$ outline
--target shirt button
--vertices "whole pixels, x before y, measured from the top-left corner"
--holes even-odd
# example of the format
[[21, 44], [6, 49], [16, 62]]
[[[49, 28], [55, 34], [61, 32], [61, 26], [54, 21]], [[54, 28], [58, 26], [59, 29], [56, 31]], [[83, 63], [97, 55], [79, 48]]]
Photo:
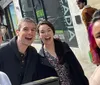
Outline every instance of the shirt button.
[[23, 66], [20, 67], [23, 68]]
[[21, 56], [23, 56], [22, 53]]
[[22, 63], [24, 63], [24, 60], [22, 60]]

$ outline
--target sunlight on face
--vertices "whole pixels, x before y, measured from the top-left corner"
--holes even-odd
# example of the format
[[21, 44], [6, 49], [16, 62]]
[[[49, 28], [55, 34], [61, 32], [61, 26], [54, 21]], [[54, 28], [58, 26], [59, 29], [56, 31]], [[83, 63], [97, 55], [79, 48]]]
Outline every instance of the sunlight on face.
[[94, 23], [92, 32], [96, 42], [97, 45], [100, 49], [100, 20], [99, 20]]

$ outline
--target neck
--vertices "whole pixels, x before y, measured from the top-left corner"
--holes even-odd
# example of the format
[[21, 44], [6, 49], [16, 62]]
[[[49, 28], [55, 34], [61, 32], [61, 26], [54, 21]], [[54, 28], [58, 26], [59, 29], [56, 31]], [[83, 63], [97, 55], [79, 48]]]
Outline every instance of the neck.
[[51, 42], [48, 46], [48, 44], [44, 45], [44, 48], [47, 50], [54, 50], [55, 46], [53, 41], [52, 44]]
[[57, 57], [57, 55], [55, 51], [55, 47], [54, 42], [48, 45], [44, 45], [44, 49], [46, 49], [53, 57]]
[[26, 49], [29, 47], [23, 44], [17, 39], [17, 44], [19, 52], [23, 53], [24, 55], [26, 51]]

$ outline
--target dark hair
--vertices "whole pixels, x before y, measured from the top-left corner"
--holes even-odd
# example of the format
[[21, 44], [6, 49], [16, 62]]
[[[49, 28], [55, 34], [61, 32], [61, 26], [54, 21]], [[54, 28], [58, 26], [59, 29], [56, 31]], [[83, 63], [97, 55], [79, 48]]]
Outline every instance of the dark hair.
[[81, 2], [84, 3], [84, 1], [86, 6], [87, 4], [87, 0], [77, 0], [77, 2]]
[[44, 21], [40, 21], [37, 26], [37, 31], [39, 34], [39, 28], [41, 25], [45, 25], [44, 24], [49, 26], [52, 30], [55, 35], [55, 29], [52, 23], [48, 22], [50, 21], [42, 20]]
[[3, 19], [4, 11], [0, 5], [0, 12], [1, 22]]
[[91, 23], [95, 23], [96, 21], [100, 20], [100, 10], [96, 10], [93, 15], [92, 18]]

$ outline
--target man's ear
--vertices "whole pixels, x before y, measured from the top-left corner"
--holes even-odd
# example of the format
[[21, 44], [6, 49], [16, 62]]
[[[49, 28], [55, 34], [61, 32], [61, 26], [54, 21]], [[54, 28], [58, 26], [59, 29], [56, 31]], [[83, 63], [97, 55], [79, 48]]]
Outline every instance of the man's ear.
[[18, 37], [19, 33], [19, 30], [16, 30], [16, 34]]

